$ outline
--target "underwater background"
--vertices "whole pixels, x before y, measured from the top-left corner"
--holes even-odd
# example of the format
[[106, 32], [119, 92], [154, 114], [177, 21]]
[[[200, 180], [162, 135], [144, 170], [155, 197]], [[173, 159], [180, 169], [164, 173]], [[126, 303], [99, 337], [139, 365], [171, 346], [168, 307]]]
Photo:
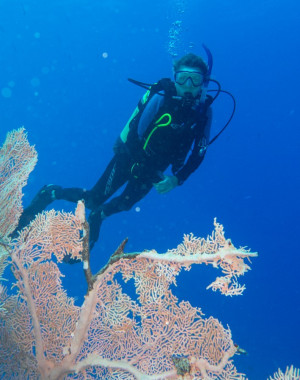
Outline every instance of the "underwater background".
[[[290, 364], [300, 367], [300, 253], [299, 249], [300, 139], [299, 91], [300, 42], [300, 3], [295, 0], [163, 0], [101, 0], [96, 1], [86, 0], [0, 0], [0, 136], [2, 144], [8, 131], [25, 126], [31, 144], [35, 144], [40, 159], [24, 190], [24, 206], [28, 205], [35, 194], [44, 184], [52, 183], [67, 187], [92, 187], [99, 178], [112, 156], [113, 144], [130, 116], [144, 90], [128, 82], [129, 77], [152, 84], [162, 77], [172, 77], [172, 58], [191, 52], [205, 57], [202, 42], [211, 49], [214, 59], [212, 76], [236, 97], [237, 107], [233, 120], [225, 131], [209, 148], [205, 160], [197, 171], [180, 187], [165, 195], [153, 191], [130, 211], [111, 216], [103, 224], [100, 238], [91, 255], [93, 272], [101, 268], [125, 237], [129, 237], [126, 252], [153, 248], [161, 253], [180, 244], [185, 232], [204, 237], [212, 232], [214, 217], [225, 226], [226, 238], [231, 238], [235, 246], [246, 246], [259, 253], [259, 257], [252, 260], [252, 269], [240, 281], [246, 284], [245, 295], [229, 298], [205, 289], [214, 277], [213, 269], [203, 266], [196, 266], [180, 275], [174, 293], [181, 299], [189, 300], [193, 306], [200, 306], [207, 317], [212, 315], [231, 328], [234, 342], [247, 351], [248, 355], [234, 357], [237, 368], [251, 379], [265, 379], [280, 367], [283, 371]], [[80, 305], [87, 288], [81, 265], [62, 265], [66, 290]], [[221, 95], [213, 105], [214, 113], [212, 137], [223, 127], [231, 113], [232, 103], [229, 97]], [[75, 206], [62, 200], [51, 205], [58, 210], [73, 211]]]

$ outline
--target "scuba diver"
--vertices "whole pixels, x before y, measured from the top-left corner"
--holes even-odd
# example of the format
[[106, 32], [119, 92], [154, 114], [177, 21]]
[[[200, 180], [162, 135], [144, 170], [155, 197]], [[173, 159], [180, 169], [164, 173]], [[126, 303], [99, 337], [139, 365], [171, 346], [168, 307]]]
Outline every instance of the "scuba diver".
[[[212, 57], [210, 51], [203, 45], [208, 57], [208, 64], [200, 56], [190, 53], [173, 63], [174, 82], [168, 78], [161, 79], [157, 83], [150, 85], [129, 79], [132, 82], [146, 88], [147, 92], [140, 101], [116, 142], [114, 148], [114, 155], [98, 182], [89, 190], [78, 188], [65, 188], [55, 185], [46, 185], [36, 195], [29, 206], [24, 210], [15, 233], [28, 224], [35, 216], [55, 200], [66, 200], [72, 202], [85, 201], [85, 205], [90, 211], [88, 220], [90, 227], [90, 250], [98, 239], [102, 222], [106, 218], [116, 213], [129, 210], [139, 201], [145, 197], [153, 187], [162, 195], [183, 184], [193, 172], [197, 169], [204, 159], [208, 145], [213, 142], [229, 123], [233, 114], [226, 125], [213, 140], [209, 141], [212, 116], [211, 104], [219, 94], [221, 90], [218, 82], [210, 78], [212, 63]], [[209, 81], [217, 82], [219, 88], [215, 97], [208, 95], [207, 90]], [[127, 184], [121, 194], [109, 200], [116, 191], [125, 184]], [[170, 165], [172, 175], [163, 174]], [[77, 261], [67, 257], [63, 261], [72, 263]]]

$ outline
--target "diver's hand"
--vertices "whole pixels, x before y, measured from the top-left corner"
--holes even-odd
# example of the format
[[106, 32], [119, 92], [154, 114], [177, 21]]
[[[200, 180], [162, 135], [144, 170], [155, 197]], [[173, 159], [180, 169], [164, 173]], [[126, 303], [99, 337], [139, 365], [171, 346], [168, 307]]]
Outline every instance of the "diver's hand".
[[178, 185], [178, 180], [176, 176], [165, 176], [163, 180], [157, 183], [153, 183], [153, 185], [156, 189], [158, 193], [163, 194], [164, 194], [170, 191]]

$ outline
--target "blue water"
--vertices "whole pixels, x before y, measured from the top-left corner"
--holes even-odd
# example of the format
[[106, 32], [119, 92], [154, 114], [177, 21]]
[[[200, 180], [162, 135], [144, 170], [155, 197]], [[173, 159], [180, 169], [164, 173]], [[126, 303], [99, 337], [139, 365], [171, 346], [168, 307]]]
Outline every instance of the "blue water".
[[[247, 351], [249, 355], [236, 357], [235, 362], [239, 371], [246, 373], [250, 379], [260, 380], [291, 364], [300, 367], [299, 330], [300, 303], [299, 280], [299, 146], [300, 128], [299, 99], [300, 3], [294, 0], [226, 0], [154, 1], [120, 0], [83, 1], [73, 0], [29, 1], [1, 0], [0, 5], [0, 138], [3, 142], [7, 132], [24, 125], [28, 132], [30, 142], [37, 146], [39, 161], [25, 189], [25, 207], [40, 187], [48, 183], [89, 188], [94, 185], [112, 156], [112, 146], [144, 91], [129, 83], [126, 78], [132, 77], [149, 83], [171, 75], [172, 53], [182, 54], [190, 51], [204, 55], [201, 45], [204, 41], [214, 54], [213, 77], [219, 80], [224, 88], [232, 92], [237, 99], [237, 109], [232, 123], [210, 148], [202, 165], [185, 184], [166, 195], [160, 195], [153, 191], [137, 205], [140, 209], [116, 215], [105, 221], [101, 233], [101, 238], [92, 253], [93, 271], [103, 266], [124, 237], [129, 236], [127, 251], [155, 248], [159, 253], [174, 247], [182, 241], [183, 234], [191, 232], [204, 237], [212, 231], [214, 216], [225, 226], [226, 235], [237, 246], [248, 246], [260, 256], [252, 261], [252, 270], [242, 278], [247, 288], [242, 297], [226, 298], [205, 289], [213, 275], [207, 268], [199, 266], [179, 276], [176, 294], [202, 309], [207, 316], [213, 315], [231, 328], [234, 341]], [[69, 293], [81, 300], [86, 288], [81, 265], [63, 267], [66, 277], [64, 281]], [[224, 96], [214, 104], [214, 132], [221, 128], [231, 112], [231, 101]], [[170, 51], [169, 32], [174, 21], [182, 21], [175, 47]], [[73, 210], [74, 206], [63, 201], [53, 204], [56, 209]]]

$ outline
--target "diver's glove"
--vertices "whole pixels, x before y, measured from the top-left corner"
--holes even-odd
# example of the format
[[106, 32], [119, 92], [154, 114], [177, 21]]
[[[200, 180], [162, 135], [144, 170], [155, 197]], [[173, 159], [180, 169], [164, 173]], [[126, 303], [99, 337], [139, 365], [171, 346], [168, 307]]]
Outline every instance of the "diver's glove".
[[178, 178], [175, 176], [164, 176], [164, 179], [161, 181], [157, 183], [153, 183], [153, 185], [156, 189], [158, 193], [163, 194], [164, 194], [170, 191], [175, 188], [178, 184]]

